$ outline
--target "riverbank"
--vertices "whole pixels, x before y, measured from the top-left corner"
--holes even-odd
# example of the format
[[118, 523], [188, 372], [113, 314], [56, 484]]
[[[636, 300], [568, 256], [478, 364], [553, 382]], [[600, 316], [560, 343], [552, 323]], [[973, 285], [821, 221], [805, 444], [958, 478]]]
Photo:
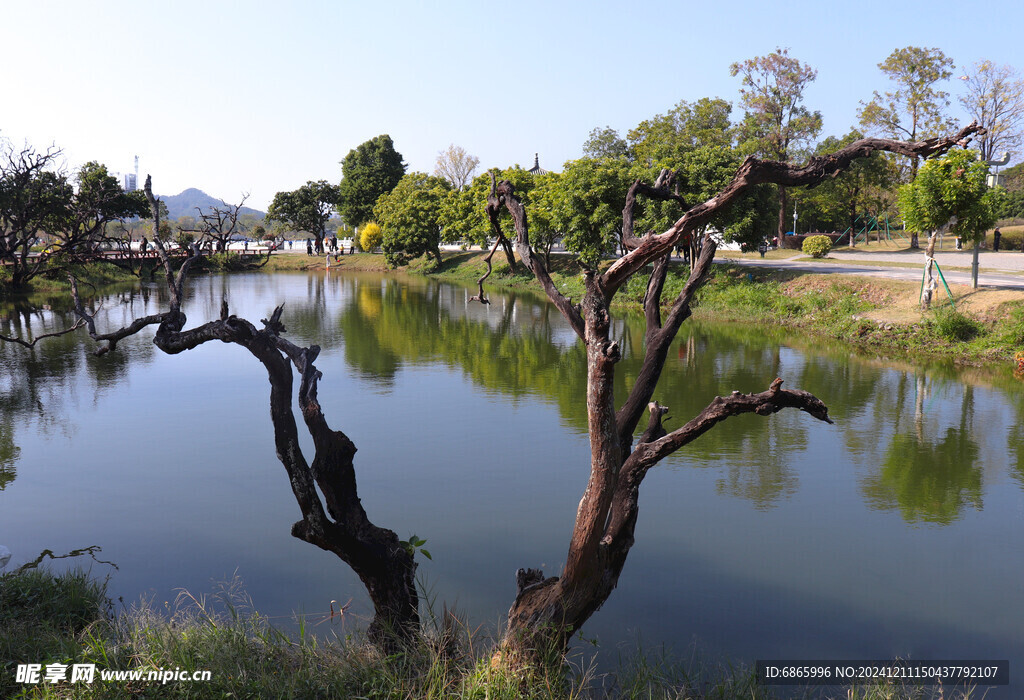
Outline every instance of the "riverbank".
[[[843, 341], [871, 354], [906, 360], [907, 356], [947, 360], [955, 364], [972, 366], [1013, 363], [1016, 354], [1024, 350], [1024, 291], [951, 284], [952, 305], [941, 285], [933, 299], [933, 310], [922, 313], [919, 308], [920, 282], [821, 272], [806, 272], [766, 267], [747, 267], [721, 260], [715, 267], [711, 279], [698, 294], [693, 311], [696, 319], [779, 326]], [[472, 286], [486, 270], [483, 252], [446, 253], [442, 265], [434, 267], [422, 259], [412, 262], [407, 272]], [[570, 298], [579, 299], [584, 291], [579, 269], [570, 258], [553, 257], [551, 275], [557, 286]], [[523, 269], [513, 275], [504, 260], [495, 255], [494, 271], [484, 286], [508, 289], [539, 289], [534, 279]], [[331, 260], [332, 269], [387, 272], [382, 255], [362, 253]], [[615, 297], [620, 306], [639, 310], [645, 293], [646, 279], [637, 276]], [[324, 260], [305, 256], [279, 256], [267, 269], [294, 270], [324, 269]], [[662, 302], [670, 304], [689, 271], [681, 261], [672, 261]]]
[[[846, 269], [842, 274], [819, 270], [811, 271], [750, 265], [760, 258], [736, 254], [717, 260], [711, 279], [698, 294], [693, 308], [694, 318], [789, 328], [809, 335], [841, 340], [862, 351], [896, 360], [911, 357], [946, 360], [957, 365], [978, 366], [996, 364], [1013, 365], [1024, 346], [1024, 290], [983, 286], [976, 290], [964, 284], [950, 284], [952, 302], [940, 285], [933, 300], [933, 311], [919, 311], [920, 282], [855, 274]], [[275, 253], [261, 271], [363, 271], [391, 274], [415, 274], [471, 286], [485, 273], [484, 253], [478, 252], [446, 252], [440, 267], [421, 258], [399, 271], [388, 270], [383, 255], [364, 253], [327, 258], [295, 253]], [[494, 270], [485, 285], [492, 288], [540, 291], [536, 281], [521, 266], [515, 275], [501, 256], [495, 256]], [[578, 300], [584, 294], [580, 268], [567, 256], [552, 257], [552, 278], [565, 295]], [[61, 279], [35, 281], [29, 300], [57, 308], [66, 306], [67, 282]], [[82, 272], [88, 287], [137, 281], [137, 277], [111, 266], [91, 266]], [[615, 297], [618, 307], [639, 310], [645, 291], [645, 279], [637, 276]], [[663, 300], [668, 305], [685, 282], [686, 266], [678, 260], [671, 264]], [[204, 261], [193, 269], [195, 274], [216, 273], [226, 268], [217, 261]], [[770, 255], [793, 258], [791, 251], [772, 251]], [[227, 270], [246, 270], [246, 264], [233, 264]], [[875, 256], [871, 252], [861, 253], [866, 264]]]
[[[691, 658], [686, 661], [638, 656], [621, 662], [621, 671], [599, 675], [593, 668], [562, 665], [513, 674], [490, 663], [493, 645], [462, 620], [448, 625], [430, 620], [423, 643], [398, 654], [384, 655], [356, 635], [346, 633], [338, 620], [308, 620], [297, 635], [285, 634], [254, 610], [236, 580], [207, 597], [183, 592], [162, 611], [143, 603], [116, 614], [103, 583], [80, 569], [57, 575], [41, 568], [0, 575], [0, 696], [32, 698], [198, 698], [221, 697], [283, 698], [439, 698], [494, 699], [672, 698], [682, 700], [745, 698], [752, 700], [773, 700], [779, 696], [743, 668], [703, 665]], [[956, 700], [965, 696], [955, 691], [942, 694], [884, 683], [867, 687], [812, 689], [799, 697], [863, 700], [941, 698]], [[38, 663], [37, 678], [18, 678], [18, 666]], [[104, 679], [103, 673], [140, 671], [140, 678]], [[72, 680], [76, 668], [94, 673], [91, 682]], [[149, 672], [164, 674], [148, 681]]]

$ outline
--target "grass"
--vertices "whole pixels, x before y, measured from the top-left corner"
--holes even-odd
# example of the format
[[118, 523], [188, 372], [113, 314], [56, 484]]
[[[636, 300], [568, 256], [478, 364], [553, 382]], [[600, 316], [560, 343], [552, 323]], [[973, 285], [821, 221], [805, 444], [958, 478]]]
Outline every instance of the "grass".
[[[618, 671], [599, 674], [593, 666], [561, 662], [514, 672], [493, 661], [494, 644], [445, 611], [439, 619], [427, 610], [427, 632], [421, 645], [387, 656], [365, 642], [358, 633], [312, 634], [309, 621], [301, 621], [297, 633], [285, 634], [256, 612], [236, 579], [207, 597], [183, 592], [162, 610], [145, 601], [114, 617], [104, 586], [80, 569], [60, 574], [39, 569], [0, 576], [0, 696], [38, 698], [265, 698], [406, 698], [488, 700], [579, 700], [604, 698], [686, 700], [772, 700], [779, 697], [771, 688], [759, 685], [750, 669], [701, 661], [695, 653], [688, 660], [638, 651], [619, 659]], [[961, 693], [943, 694], [918, 688], [877, 684], [866, 688], [808, 688], [798, 697], [870, 700], [966, 699], [974, 696]], [[96, 664], [97, 672], [94, 682], [15, 684], [15, 667], [20, 663]], [[100, 680], [99, 670], [154, 670], [211, 671], [208, 681]]]
[[[747, 323], [798, 329], [804, 333], [842, 340], [875, 353], [904, 357], [909, 354], [927, 358], [947, 358], [958, 364], [976, 365], [1011, 361], [1015, 353], [1024, 347], [1024, 293], [979, 291], [953, 286], [959, 318], [917, 310], [920, 283], [777, 269], [732, 266], [726, 263], [715, 265], [710, 281], [699, 291], [694, 306], [694, 316], [703, 320]], [[434, 270], [416, 260], [408, 271], [471, 286], [486, 270], [480, 253], [447, 254], [442, 265]], [[581, 270], [568, 256], [552, 257], [551, 276], [557, 288], [572, 300], [579, 300], [584, 292]], [[521, 265], [517, 273], [512, 273], [500, 254], [485, 287], [540, 291], [537, 284]], [[618, 307], [638, 309], [646, 291], [646, 274], [635, 275], [615, 297]], [[672, 263], [662, 298], [667, 305], [684, 286], [688, 270], [680, 261]], [[947, 304], [944, 291], [932, 305], [939, 310]], [[781, 254], [801, 255], [798, 251], [772, 251]], [[987, 301], [992, 294], [997, 302]]]
[[79, 637], [91, 626], [109, 619], [112, 607], [106, 595], [106, 583], [98, 581], [83, 569], [74, 569], [58, 576], [42, 569], [31, 569], [21, 573], [10, 573], [0, 576], [0, 697], [12, 697], [19, 688], [14, 682], [17, 663], [56, 663], [78, 658], [81, 652]]

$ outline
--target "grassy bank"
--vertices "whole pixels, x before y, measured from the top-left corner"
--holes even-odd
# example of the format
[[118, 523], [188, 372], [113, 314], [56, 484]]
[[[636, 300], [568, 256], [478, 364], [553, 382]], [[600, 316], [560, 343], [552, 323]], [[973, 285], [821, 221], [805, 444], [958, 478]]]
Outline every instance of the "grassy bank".
[[[768, 268], [744, 268], [723, 264], [715, 266], [711, 279], [698, 294], [694, 308], [695, 318], [797, 329], [810, 336], [823, 335], [849, 343], [871, 353], [901, 359], [910, 356], [946, 359], [962, 366], [1014, 362], [1014, 355], [1024, 350], [1024, 292], [951, 285], [955, 311], [940, 286], [931, 311], [922, 313], [918, 307], [920, 283], [835, 274], [798, 273]], [[470, 286], [487, 270], [481, 252], [445, 253], [441, 266], [420, 258], [400, 272], [388, 271], [381, 254], [361, 253], [330, 258], [330, 270], [422, 275]], [[499, 254], [486, 284], [488, 288], [539, 291], [538, 285], [522, 266], [513, 274]], [[583, 296], [581, 269], [567, 255], [552, 258], [552, 278], [565, 295], [578, 300]], [[260, 270], [269, 271], [324, 271], [327, 258], [278, 253]], [[54, 306], [68, 305], [66, 279], [38, 280], [31, 301]], [[114, 282], [130, 282], [137, 279], [115, 268], [103, 266], [84, 270], [86, 284], [97, 287]], [[645, 292], [646, 279], [638, 275], [615, 298], [620, 307], [639, 309]], [[669, 303], [683, 286], [688, 269], [679, 262], [672, 263], [662, 300]], [[209, 260], [194, 268], [197, 274], [246, 269], [235, 256], [225, 261]], [[792, 251], [772, 251], [781, 257]]]
[[[700, 319], [780, 326], [844, 341], [873, 353], [903, 358], [909, 355], [947, 359], [959, 364], [1010, 363], [1017, 352], [1024, 350], [1024, 292], [951, 286], [955, 311], [941, 286], [933, 299], [933, 311], [921, 312], [918, 306], [920, 283], [844, 275], [793, 272], [768, 268], [745, 268], [723, 264], [715, 266], [711, 279], [697, 295], [693, 316]], [[409, 271], [471, 285], [486, 270], [480, 253], [460, 253], [447, 256], [443, 264], [435, 269], [418, 260]], [[583, 286], [579, 268], [566, 257], [554, 258], [551, 274], [558, 288], [573, 299], [582, 298]], [[513, 275], [502, 260], [486, 283], [497, 288], [537, 288], [535, 281], [523, 270]], [[636, 276], [615, 298], [621, 306], [639, 309], [646, 290], [646, 277]], [[688, 269], [681, 263], [672, 263], [662, 300], [669, 304], [684, 284]], [[358, 267], [361, 256], [352, 256], [351, 264]]]
[[[434, 626], [422, 644], [399, 654], [384, 655], [342, 629], [314, 637], [304, 626], [293, 636], [280, 631], [254, 610], [236, 583], [206, 598], [183, 593], [163, 611], [144, 604], [115, 616], [102, 584], [80, 571], [54, 575], [42, 570], [0, 575], [0, 697], [51, 698], [449, 698], [484, 699], [641, 698], [770, 700], [778, 696], [755, 681], [749, 671], [639, 655], [624, 662], [620, 671], [608, 675], [563, 664], [515, 675], [489, 663], [493, 645], [463, 625]], [[870, 687], [808, 691], [800, 697], [857, 700], [896, 700], [941, 697], [924, 689], [878, 685]], [[15, 676], [17, 664], [41, 663], [43, 676], [51, 664], [66, 664], [69, 679], [74, 664], [96, 664], [94, 682], [18, 683]], [[209, 680], [101, 680], [100, 671], [175, 670], [187, 672], [209, 671]], [[951, 700], [965, 696], [947, 691], [942, 697]]]

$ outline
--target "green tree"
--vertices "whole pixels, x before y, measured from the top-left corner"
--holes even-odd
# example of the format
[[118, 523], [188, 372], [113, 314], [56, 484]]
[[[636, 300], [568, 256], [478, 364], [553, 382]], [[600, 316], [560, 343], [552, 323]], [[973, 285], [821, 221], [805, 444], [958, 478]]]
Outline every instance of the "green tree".
[[934, 231], [947, 227], [965, 240], [974, 242], [974, 261], [972, 267], [972, 285], [977, 289], [977, 271], [978, 249], [985, 233], [996, 222], [995, 192], [986, 185], [988, 165], [979, 159], [976, 151], [958, 148], [941, 157], [926, 161], [913, 182], [901, 187], [898, 196], [900, 211], [908, 230], [919, 232]]
[[[704, 201], [720, 191], [731, 179], [745, 156], [735, 143], [737, 131], [731, 122], [732, 104], [719, 98], [702, 98], [693, 103], [682, 101], [667, 113], [642, 122], [628, 134], [630, 151], [635, 155], [634, 176], [648, 183], [655, 182], [662, 167], [676, 171], [674, 190], [688, 202]], [[769, 188], [761, 186], [747, 192], [719, 212], [691, 236], [687, 236], [682, 243], [696, 253], [695, 243], [701, 240], [709, 226], [722, 232], [725, 239], [751, 248], [772, 235], [772, 227], [768, 221], [773, 212], [767, 197]], [[677, 202], [670, 200], [656, 200], [638, 204], [636, 227], [641, 231], [667, 229], [682, 213]]]
[[404, 266], [410, 259], [425, 255], [432, 256], [440, 265], [440, 226], [439, 219], [443, 201], [451, 188], [449, 181], [443, 178], [415, 172], [405, 175], [394, 189], [379, 198], [374, 209], [374, 216], [381, 226], [383, 237], [381, 244], [387, 264], [391, 267]]
[[618, 132], [607, 126], [603, 128], [595, 127], [590, 133], [582, 148], [583, 156], [590, 158], [620, 158], [631, 159], [631, 153], [628, 145]]
[[551, 227], [562, 232], [566, 250], [576, 254], [581, 264], [594, 269], [602, 256], [614, 252], [622, 224], [622, 212], [626, 194], [634, 178], [629, 164], [622, 159], [607, 159], [582, 158], [566, 163], [562, 173], [545, 197], [550, 208], [549, 221]]
[[629, 149], [639, 165], [657, 169], [664, 167], [677, 170], [688, 155], [701, 148], [728, 150], [733, 146], [733, 130], [730, 118], [732, 107], [730, 103], [721, 99], [704, 97], [692, 103], [682, 101], [666, 113], [643, 121], [628, 133]]
[[1004, 169], [1001, 174], [1003, 178], [1006, 190], [1012, 193], [1024, 191], [1024, 161], [1011, 167]]
[[17, 151], [5, 143], [0, 158], [0, 257], [10, 271], [11, 287], [22, 288], [41, 272], [56, 272], [69, 265], [93, 259], [105, 247], [119, 241], [117, 231], [108, 231], [108, 224], [147, 214], [141, 194], [124, 192], [117, 180], [100, 163], [90, 162], [80, 168], [73, 180], [56, 168], [60, 152], [57, 148], [41, 152], [27, 146]]
[[[789, 161], [793, 151], [806, 144], [817, 135], [821, 128], [822, 120], [820, 112], [812, 112], [802, 105], [804, 89], [817, 77], [817, 70], [789, 56], [788, 49], [777, 49], [773, 53], [732, 64], [730, 71], [732, 76], [742, 75], [741, 101], [746, 112], [741, 129], [749, 148], [765, 157], [782, 162]], [[779, 199], [777, 233], [780, 242], [786, 230], [786, 188], [780, 185], [777, 190]]]
[[[949, 94], [938, 88], [939, 83], [950, 78], [954, 62], [939, 49], [910, 46], [894, 50], [878, 67], [895, 86], [893, 90], [882, 93], [875, 91], [871, 100], [863, 105], [858, 113], [861, 125], [868, 131], [892, 138], [913, 141], [936, 136], [951, 129], [951, 123], [943, 112], [949, 105]], [[910, 159], [910, 181], [916, 177], [919, 157], [915, 156]]]
[[1012, 66], [1006, 65], [1000, 67], [987, 59], [974, 64], [973, 70], [961, 77], [965, 84], [965, 93], [959, 98], [963, 108], [987, 131], [976, 140], [983, 160], [995, 160], [1001, 152], [1018, 149], [1024, 136], [1024, 80]]
[[120, 220], [148, 215], [148, 207], [141, 192], [124, 192], [116, 176], [110, 175], [105, 165], [92, 161], [82, 166], [76, 176], [77, 190], [73, 199], [72, 211], [78, 231], [65, 233], [68, 238], [80, 233], [91, 239], [105, 234], [107, 224]]
[[326, 235], [326, 226], [334, 209], [338, 206], [340, 194], [339, 188], [323, 180], [311, 181], [294, 191], [276, 193], [265, 218], [269, 222], [280, 222], [293, 228], [297, 232], [302, 231], [315, 235], [315, 247], [318, 254], [324, 254], [323, 241]]
[[557, 199], [560, 185], [561, 173], [548, 172], [534, 176], [534, 187], [530, 194], [530, 199], [534, 204], [530, 217], [530, 228], [532, 246], [544, 255], [546, 265], [550, 265], [550, 256], [552, 248], [562, 237], [562, 232], [556, 224], [553, 215], [554, 203]]
[[483, 175], [474, 179], [470, 186], [460, 190], [456, 189], [450, 190], [441, 204], [439, 215], [439, 223], [442, 228], [442, 238], [446, 243], [453, 244], [475, 245], [486, 246], [490, 230], [485, 219], [481, 214], [486, 201], [485, 181], [489, 181], [489, 176]]
[[348, 225], [357, 226], [373, 218], [374, 206], [380, 197], [394, 189], [405, 173], [406, 169], [402, 155], [396, 151], [390, 136], [383, 134], [365, 142], [349, 152], [342, 162], [343, 177], [340, 187], [340, 200], [339, 213]]

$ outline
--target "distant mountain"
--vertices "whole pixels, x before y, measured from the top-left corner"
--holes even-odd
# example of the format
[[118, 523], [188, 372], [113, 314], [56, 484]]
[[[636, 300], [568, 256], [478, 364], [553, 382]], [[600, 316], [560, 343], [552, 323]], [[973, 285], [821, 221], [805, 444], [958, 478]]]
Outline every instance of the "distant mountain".
[[[205, 211], [212, 207], [224, 207], [222, 200], [215, 198], [196, 188], [189, 188], [179, 194], [171, 196], [159, 196], [165, 202], [171, 219], [176, 219], [182, 215], [197, 216], [197, 206]], [[265, 216], [265, 212], [246, 207], [242, 207], [239, 214], [252, 214], [261, 218]], [[238, 202], [227, 201], [227, 204], [232, 206]]]

